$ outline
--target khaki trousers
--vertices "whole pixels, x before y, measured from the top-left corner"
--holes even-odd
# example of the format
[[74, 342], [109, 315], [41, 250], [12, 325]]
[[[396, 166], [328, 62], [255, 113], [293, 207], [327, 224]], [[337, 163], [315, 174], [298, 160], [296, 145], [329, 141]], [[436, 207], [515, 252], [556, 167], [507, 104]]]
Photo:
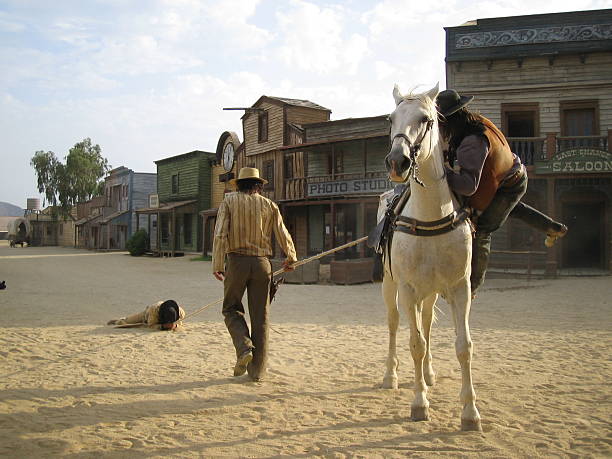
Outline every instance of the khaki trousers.
[[[271, 277], [271, 266], [268, 258], [229, 253], [227, 263], [224, 284], [224, 298], [222, 311], [227, 328], [231, 336], [237, 357], [249, 349], [253, 349], [253, 359], [248, 368], [248, 372], [251, 377], [258, 378], [262, 377], [265, 372], [267, 361], [268, 339], [268, 318], [269, 288]], [[244, 318], [245, 311], [242, 300], [245, 290], [247, 291], [248, 305], [251, 324], [251, 333]]]

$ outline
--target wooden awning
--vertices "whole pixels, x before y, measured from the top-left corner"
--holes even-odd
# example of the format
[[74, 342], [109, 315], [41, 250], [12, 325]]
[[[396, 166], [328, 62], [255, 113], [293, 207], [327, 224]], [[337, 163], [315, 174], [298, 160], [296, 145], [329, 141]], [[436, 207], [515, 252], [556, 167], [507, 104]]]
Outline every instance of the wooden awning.
[[96, 220], [97, 219], [102, 217], [102, 215], [101, 214], [97, 214], [99, 215], [88, 216], [76, 221], [75, 224], [75, 226], [81, 226], [87, 223], [90, 223]]
[[118, 211], [111, 214], [107, 216], [100, 220], [99, 224], [107, 224], [113, 220], [114, 220], [129, 212], [129, 210], [124, 210], [122, 211]]
[[212, 209], [207, 209], [199, 212], [200, 215], [203, 216], [209, 217], [210, 216], [216, 216], [218, 212], [218, 208], [210, 208]]
[[173, 202], [161, 203], [159, 207], [153, 208], [145, 208], [137, 209], [135, 213], [142, 214], [149, 214], [166, 213], [170, 212], [175, 209], [193, 204], [197, 202], [197, 200], [189, 200], [187, 201], [179, 201]]

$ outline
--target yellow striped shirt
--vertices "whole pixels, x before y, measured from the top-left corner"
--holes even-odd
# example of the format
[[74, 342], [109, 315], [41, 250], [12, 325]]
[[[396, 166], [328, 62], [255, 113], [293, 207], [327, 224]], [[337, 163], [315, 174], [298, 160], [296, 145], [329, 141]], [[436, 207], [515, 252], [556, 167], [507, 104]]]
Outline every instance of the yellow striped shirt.
[[258, 193], [251, 194], [240, 192], [227, 193], [218, 210], [214, 236], [212, 266], [213, 272], [225, 272], [224, 261], [226, 253], [235, 253], [246, 255], [271, 257], [273, 253], [271, 239], [272, 230], [274, 232], [277, 240], [287, 257], [287, 261], [291, 263], [297, 261], [296, 253], [291, 236], [285, 226], [278, 207], [274, 202]]

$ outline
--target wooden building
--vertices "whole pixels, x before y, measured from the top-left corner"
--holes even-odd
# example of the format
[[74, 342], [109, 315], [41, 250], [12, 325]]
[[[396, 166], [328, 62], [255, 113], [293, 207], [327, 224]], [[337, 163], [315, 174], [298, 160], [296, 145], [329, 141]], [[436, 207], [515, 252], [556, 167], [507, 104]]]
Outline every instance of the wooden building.
[[244, 145], [239, 139], [238, 135], [232, 131], [224, 131], [218, 140], [215, 159], [212, 163], [211, 168], [211, 197], [210, 208], [200, 211], [202, 222], [203, 233], [202, 252], [204, 256], [208, 256], [212, 255], [212, 249], [216, 219], [218, 208], [226, 193], [234, 190], [228, 182], [235, 177], [236, 172], [236, 158], [241, 155]]
[[57, 208], [53, 206], [49, 206], [41, 211], [27, 211], [26, 216], [31, 226], [31, 232], [30, 245], [35, 246], [54, 246], [75, 247], [75, 230], [76, 208], [73, 208], [69, 215], [61, 215]]
[[105, 178], [103, 196], [98, 196], [85, 203], [78, 203], [77, 208], [77, 220], [76, 225], [78, 229], [77, 245], [81, 247], [99, 250], [125, 250], [127, 241], [138, 228], [136, 209], [148, 207], [148, 195], [155, 193], [157, 188], [157, 178], [155, 173], [139, 173], [122, 166], [110, 171]]
[[[313, 255], [364, 236], [376, 225], [376, 216], [380, 194], [391, 187], [384, 164], [384, 158], [389, 148], [389, 122], [386, 116], [354, 118], [301, 125], [302, 143], [281, 148], [287, 165], [298, 163], [300, 167], [288, 168], [283, 178], [284, 192], [279, 200], [289, 226], [293, 228], [299, 253]], [[338, 253], [333, 257], [338, 259], [370, 257], [372, 253], [363, 244]]]
[[[223, 172], [213, 179], [224, 192], [232, 191], [227, 181], [242, 167], [257, 167], [268, 181], [263, 194], [278, 203], [288, 229], [292, 235], [299, 259], [365, 236], [369, 229], [375, 226], [379, 195], [390, 187], [384, 165], [384, 157], [388, 150], [389, 123], [386, 116], [359, 118], [329, 121], [331, 111], [310, 101], [262, 96], [254, 105], [246, 109], [242, 118], [244, 141], [240, 144], [236, 135], [226, 132], [220, 137], [217, 148], [217, 165], [223, 165]], [[336, 254], [334, 258], [339, 259], [368, 257], [372, 254], [362, 245]], [[202, 213], [204, 222], [214, 222], [216, 207]], [[211, 233], [204, 245], [212, 247]]]
[[570, 232], [551, 249], [545, 249], [542, 235], [536, 233], [522, 223], [511, 219], [493, 238], [492, 267], [508, 266], [525, 267], [526, 254], [512, 254], [513, 250], [539, 252], [532, 259], [535, 268], [545, 269], [548, 274], [609, 272], [612, 265], [612, 238], [612, 9], [474, 20], [457, 27], [446, 27], [446, 64], [447, 86], [463, 94], [476, 96], [470, 108], [477, 110], [501, 127], [511, 145], [528, 169], [529, 189], [524, 200], [568, 225]]
[[211, 170], [214, 164], [215, 154], [198, 150], [156, 161], [157, 169], [157, 194], [158, 204], [137, 210], [139, 221], [147, 217], [147, 227], [152, 227], [151, 217], [155, 216], [155, 221], [158, 228], [156, 241], [152, 242], [153, 249], [163, 254], [167, 252], [173, 256], [179, 253], [202, 251], [202, 225], [198, 212], [210, 208], [211, 196]]

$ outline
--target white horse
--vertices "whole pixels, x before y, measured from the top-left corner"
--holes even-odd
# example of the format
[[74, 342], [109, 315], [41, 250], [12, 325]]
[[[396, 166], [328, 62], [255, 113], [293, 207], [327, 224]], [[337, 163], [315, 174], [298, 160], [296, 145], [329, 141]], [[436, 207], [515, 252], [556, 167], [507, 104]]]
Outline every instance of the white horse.
[[382, 290], [388, 313], [389, 349], [383, 388], [398, 388], [396, 338], [399, 321], [398, 304], [408, 313], [410, 325], [410, 347], [415, 369], [415, 396], [411, 406], [411, 418], [416, 421], [429, 419], [427, 393], [427, 385], [432, 386], [435, 381], [430, 348], [430, 335], [435, 303], [439, 293], [451, 306], [456, 332], [455, 349], [462, 371], [462, 386], [460, 396], [463, 407], [461, 415], [461, 430], [481, 430], [480, 416], [475, 404], [475, 396], [471, 373], [472, 344], [468, 323], [471, 300], [470, 282], [471, 264], [471, 229], [447, 184], [443, 162], [443, 144], [439, 135], [435, 99], [438, 93], [438, 85], [425, 93], [402, 95], [396, 85], [393, 92], [396, 108], [390, 116], [391, 126], [391, 149], [385, 160], [391, 180], [398, 182], [409, 181], [411, 194], [398, 219], [389, 249], [386, 253]]

